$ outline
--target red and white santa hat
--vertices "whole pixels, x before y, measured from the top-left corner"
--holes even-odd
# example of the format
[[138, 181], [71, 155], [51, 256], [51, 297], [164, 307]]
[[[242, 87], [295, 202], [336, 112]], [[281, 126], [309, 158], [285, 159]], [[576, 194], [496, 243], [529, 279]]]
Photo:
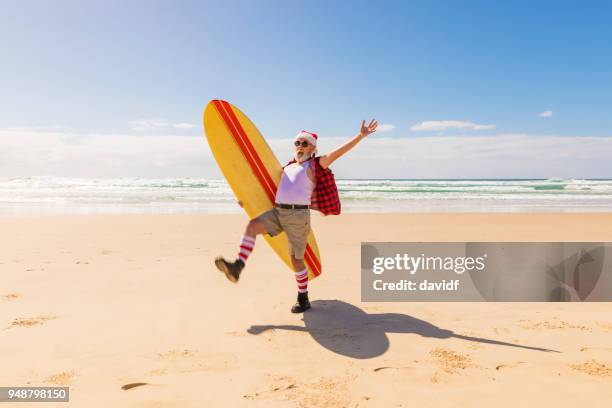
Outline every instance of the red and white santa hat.
[[309, 132], [302, 130], [296, 135], [295, 139], [296, 141], [299, 139], [304, 139], [316, 147], [318, 138], [317, 134]]

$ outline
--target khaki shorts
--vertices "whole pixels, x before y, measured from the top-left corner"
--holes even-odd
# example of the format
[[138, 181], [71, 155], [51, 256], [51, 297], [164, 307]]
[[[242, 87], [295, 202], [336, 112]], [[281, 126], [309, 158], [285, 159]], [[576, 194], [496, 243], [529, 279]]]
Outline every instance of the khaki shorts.
[[310, 209], [285, 209], [276, 207], [254, 218], [262, 222], [267, 232], [270, 236], [274, 236], [283, 231], [287, 234], [290, 250], [290, 255], [292, 255], [297, 259], [304, 259], [304, 254], [310, 229]]

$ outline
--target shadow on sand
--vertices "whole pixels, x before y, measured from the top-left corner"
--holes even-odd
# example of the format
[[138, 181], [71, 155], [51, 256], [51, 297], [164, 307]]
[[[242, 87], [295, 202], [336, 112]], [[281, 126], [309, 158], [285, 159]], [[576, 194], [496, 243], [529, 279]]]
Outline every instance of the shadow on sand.
[[443, 329], [422, 320], [403, 314], [393, 313], [369, 314], [357, 307], [342, 301], [334, 300], [317, 300], [312, 303], [312, 308], [304, 314], [305, 327], [290, 325], [253, 325], [246, 332], [256, 335], [268, 330], [287, 330], [307, 332], [322, 346], [331, 351], [345, 356], [360, 359], [365, 359], [380, 356], [388, 350], [390, 344], [386, 333], [413, 333], [425, 337], [441, 339], [455, 338], [470, 341], [501, 346], [514, 347], [545, 352], [559, 352], [550, 349], [526, 346], [494, 340], [457, 334], [450, 330]]

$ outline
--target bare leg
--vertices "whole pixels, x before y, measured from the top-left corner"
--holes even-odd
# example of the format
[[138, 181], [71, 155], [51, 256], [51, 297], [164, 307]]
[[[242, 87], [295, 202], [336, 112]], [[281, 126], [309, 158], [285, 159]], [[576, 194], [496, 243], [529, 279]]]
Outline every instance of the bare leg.
[[250, 220], [246, 227], [244, 235], [249, 236], [254, 238], [257, 235], [266, 233], [266, 231], [264, 225], [260, 220], [255, 219], [251, 220]]
[[294, 272], [298, 272], [303, 271], [306, 267], [304, 261], [304, 259], [296, 259], [292, 253], [291, 258], [291, 260], [293, 267]]

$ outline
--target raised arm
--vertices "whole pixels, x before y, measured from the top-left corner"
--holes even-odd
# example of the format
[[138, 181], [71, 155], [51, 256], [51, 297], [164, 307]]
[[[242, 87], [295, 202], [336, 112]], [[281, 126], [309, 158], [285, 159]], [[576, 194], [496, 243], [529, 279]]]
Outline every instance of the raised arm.
[[377, 127], [378, 123], [375, 119], [372, 119], [369, 124], [370, 125], [365, 126], [365, 120], [362, 121], [361, 128], [359, 132], [351, 139], [345, 143], [334, 150], [326, 154], [321, 156], [319, 162], [322, 167], [325, 168], [329, 167], [334, 161], [346, 153], [354, 147], [358, 143], [364, 138], [370, 134], [375, 132]]

